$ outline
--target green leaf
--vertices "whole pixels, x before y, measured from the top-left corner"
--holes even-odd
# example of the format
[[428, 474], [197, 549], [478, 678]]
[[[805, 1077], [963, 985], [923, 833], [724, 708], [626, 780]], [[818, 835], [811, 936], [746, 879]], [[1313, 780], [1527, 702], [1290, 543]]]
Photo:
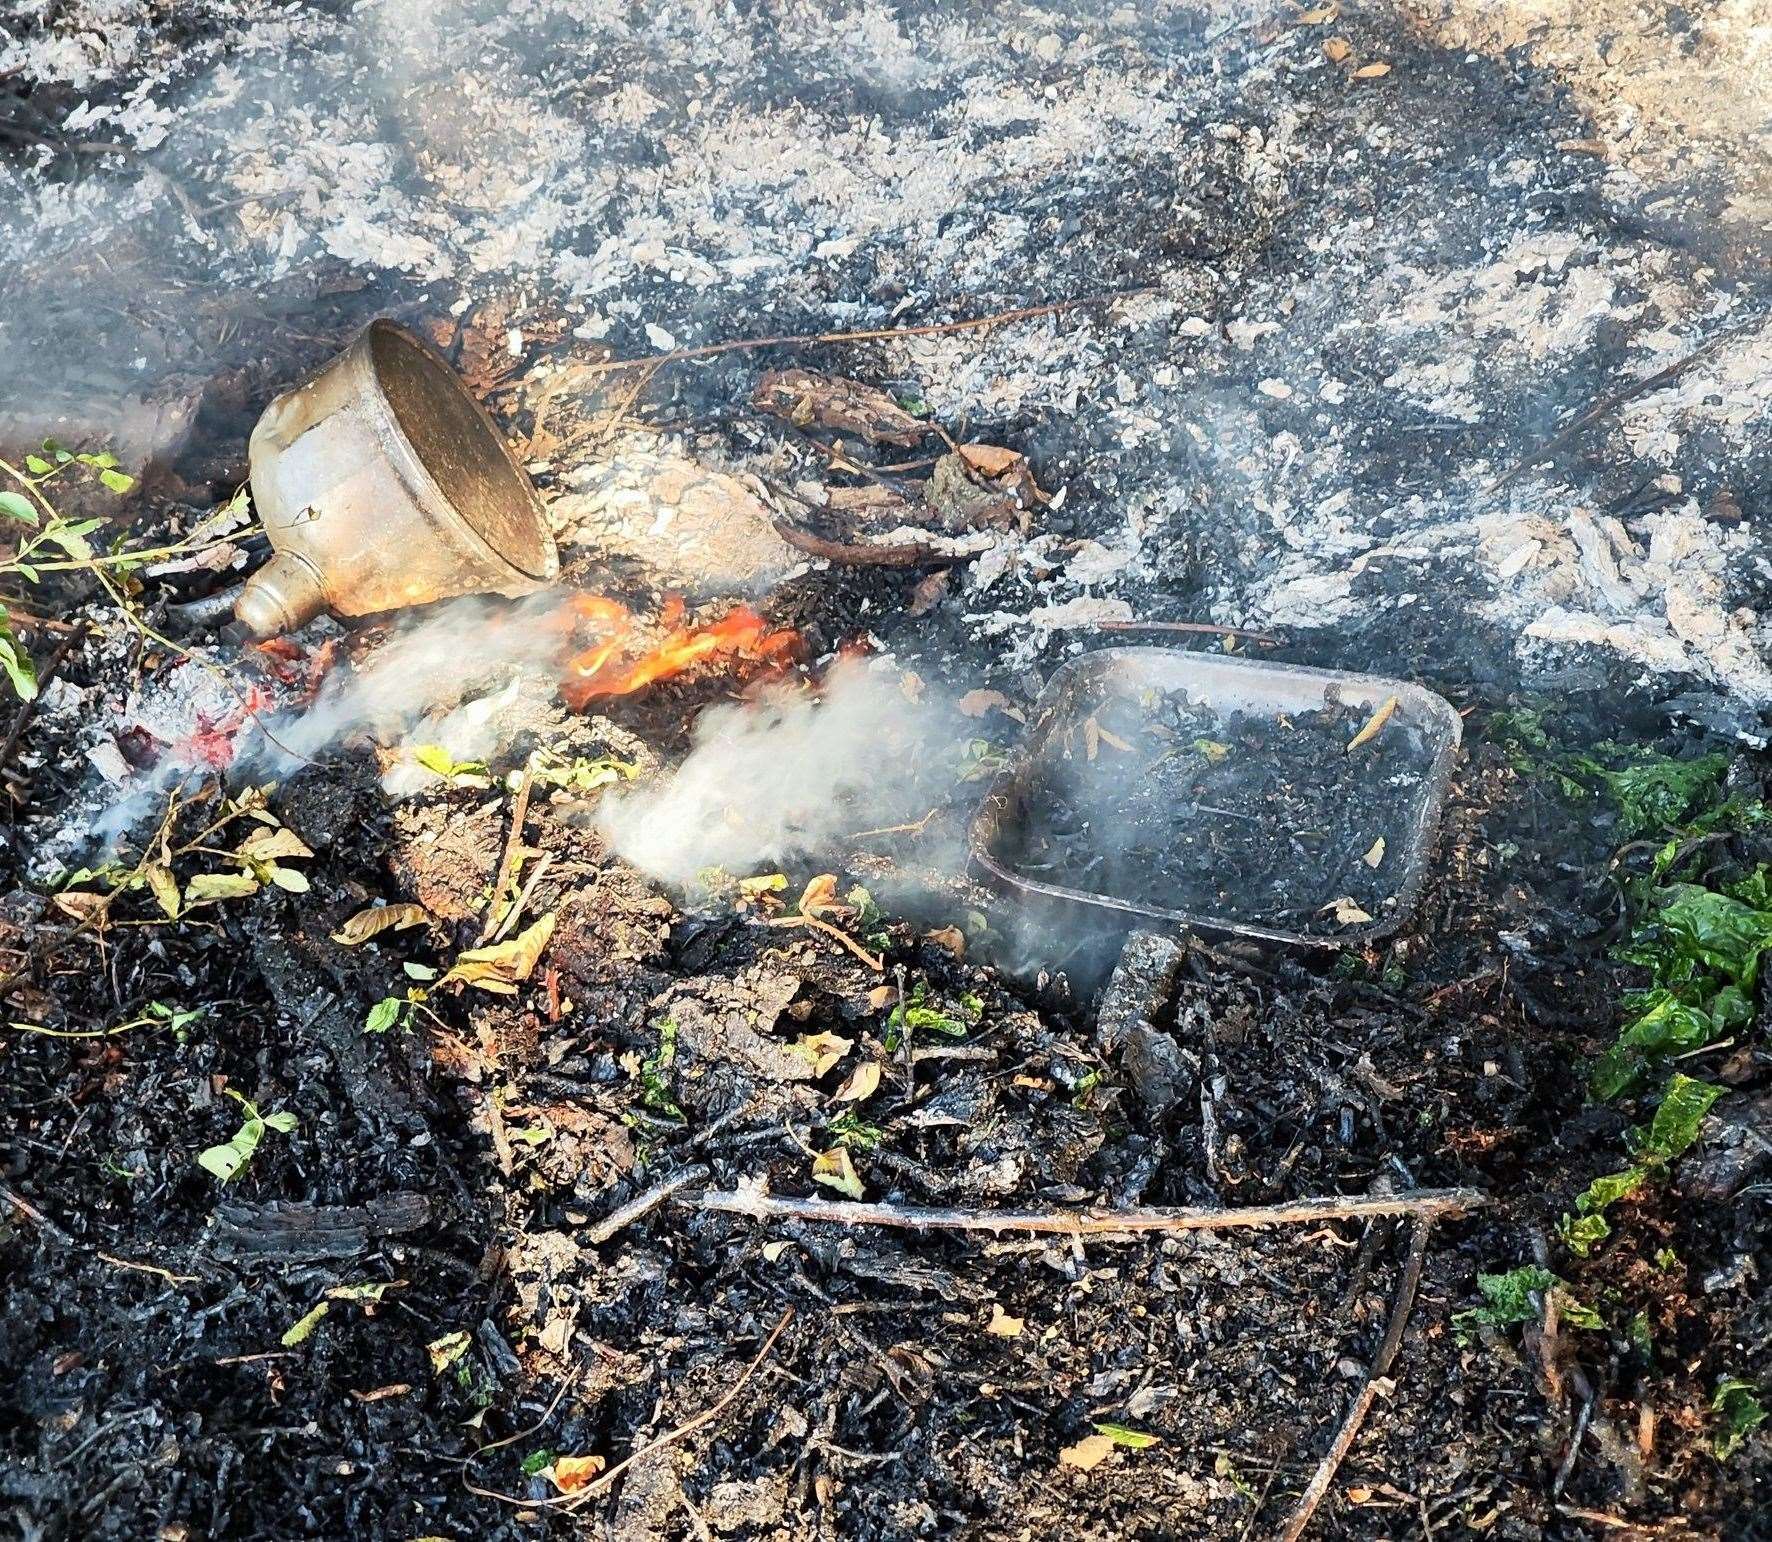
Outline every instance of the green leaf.
[[437, 978], [439, 971], [435, 967], [415, 961], [403, 961], [401, 966], [404, 973], [411, 979], [422, 982], [430, 981]]
[[1159, 1436], [1111, 1422], [1102, 1422], [1092, 1425], [1096, 1431], [1120, 1446], [1136, 1450], [1149, 1448], [1160, 1443]]
[[1759, 1399], [1757, 1388], [1740, 1378], [1727, 1377], [1720, 1382], [1713, 1398], [1712, 1410], [1721, 1417], [1722, 1427], [1713, 1438], [1713, 1451], [1718, 1460], [1724, 1460], [1731, 1456], [1749, 1434], [1767, 1419], [1768, 1411]]
[[85, 539], [78, 525], [53, 522], [44, 529], [44, 538], [57, 546], [70, 558], [79, 562], [89, 561], [94, 555], [92, 548]]
[[1522, 1266], [1500, 1274], [1478, 1273], [1477, 1288], [1484, 1299], [1484, 1305], [1454, 1314], [1452, 1321], [1461, 1335], [1467, 1335], [1471, 1323], [1500, 1327], [1539, 1320], [1541, 1309], [1533, 1298], [1544, 1295], [1560, 1283], [1555, 1275], [1544, 1269], [1533, 1266]]
[[25, 652], [8, 629], [0, 624], [0, 669], [4, 670], [15, 692], [23, 702], [34, 700], [39, 692], [34, 663], [29, 654]]
[[129, 492], [136, 484], [135, 478], [122, 472], [110, 469], [100, 470], [100, 480], [112, 492], [121, 495]]
[[222, 1182], [228, 1182], [246, 1165], [258, 1148], [264, 1128], [264, 1121], [254, 1116], [246, 1119], [229, 1142], [207, 1148], [198, 1155], [198, 1163]]
[[297, 1116], [291, 1111], [279, 1111], [263, 1116], [263, 1124], [284, 1134], [292, 1133], [298, 1126]]
[[389, 996], [379, 1001], [371, 1008], [366, 1017], [364, 1027], [367, 1033], [381, 1033], [393, 1028], [398, 1021], [405, 1004], [399, 998]]
[[40, 523], [37, 507], [23, 495], [13, 491], [0, 491], [0, 514], [35, 528]]
[[99, 453], [80, 453], [75, 458], [82, 464], [95, 468], [115, 468], [119, 463], [115, 455], [109, 452]]
[[1653, 1116], [1650, 1128], [1640, 1153], [1654, 1160], [1668, 1162], [1688, 1149], [1697, 1138], [1702, 1122], [1724, 1089], [1675, 1072]]
[[1558, 1238], [1577, 1257], [1588, 1257], [1594, 1245], [1611, 1234], [1611, 1226], [1602, 1214], [1594, 1213], [1578, 1216], [1563, 1215], [1558, 1222]]
[[1581, 1302], [1568, 1292], [1566, 1288], [1559, 1287], [1553, 1292], [1561, 1321], [1572, 1327], [1598, 1331], [1605, 1331], [1604, 1321], [1594, 1308]]
[[1643, 1184], [1647, 1176], [1643, 1169], [1635, 1167], [1596, 1178], [1591, 1182], [1587, 1190], [1576, 1199], [1577, 1210], [1584, 1215], [1600, 1214], [1613, 1203], [1634, 1194]]
[[284, 1348], [293, 1348], [307, 1340], [321, 1321], [327, 1316], [330, 1310], [330, 1304], [323, 1300], [308, 1312], [282, 1335], [280, 1342]]
[[25, 458], [26, 470], [35, 475], [41, 475], [46, 474], [54, 470], [53, 463], [35, 454], [27, 454]]
[[554, 1463], [558, 1454], [553, 1450], [544, 1448], [531, 1453], [522, 1460], [519, 1470], [526, 1476], [535, 1476]]

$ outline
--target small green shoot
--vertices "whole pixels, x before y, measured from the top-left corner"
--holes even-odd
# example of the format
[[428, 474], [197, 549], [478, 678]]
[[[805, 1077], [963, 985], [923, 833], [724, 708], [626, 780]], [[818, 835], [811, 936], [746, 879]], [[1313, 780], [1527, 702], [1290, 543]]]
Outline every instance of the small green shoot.
[[1768, 1419], [1768, 1411], [1760, 1399], [1757, 1388], [1741, 1378], [1726, 1377], [1719, 1384], [1713, 1397], [1712, 1410], [1719, 1418], [1721, 1426], [1713, 1437], [1712, 1451], [1719, 1461], [1729, 1459], [1750, 1433]]
[[1547, 1270], [1534, 1266], [1521, 1266], [1503, 1273], [1477, 1275], [1477, 1285], [1485, 1304], [1453, 1314], [1453, 1327], [1461, 1343], [1471, 1343], [1477, 1325], [1501, 1328], [1539, 1320], [1542, 1313], [1541, 1300], [1547, 1295], [1554, 1295], [1561, 1320], [1575, 1327], [1599, 1329], [1604, 1325], [1596, 1312], [1572, 1296], [1564, 1282]]
[[198, 1154], [197, 1163], [223, 1183], [230, 1182], [253, 1158], [267, 1128], [286, 1134], [293, 1132], [298, 1124], [296, 1116], [287, 1110], [262, 1115], [254, 1103], [229, 1087], [225, 1092], [242, 1106], [243, 1116], [241, 1125], [229, 1142], [207, 1148]]
[[420, 766], [440, 777], [451, 786], [485, 789], [491, 786], [489, 770], [485, 762], [475, 761], [456, 762], [443, 746], [431, 744], [417, 746], [411, 751], [412, 757]]
[[643, 1106], [676, 1120], [683, 1120], [681, 1107], [671, 1098], [667, 1075], [676, 1058], [678, 1027], [674, 1019], [666, 1018], [658, 1024], [659, 1042], [656, 1052], [641, 1063], [640, 1072]]
[[866, 1122], [856, 1110], [849, 1110], [827, 1123], [826, 1130], [833, 1144], [861, 1150], [871, 1150], [878, 1146], [885, 1136], [882, 1127]]

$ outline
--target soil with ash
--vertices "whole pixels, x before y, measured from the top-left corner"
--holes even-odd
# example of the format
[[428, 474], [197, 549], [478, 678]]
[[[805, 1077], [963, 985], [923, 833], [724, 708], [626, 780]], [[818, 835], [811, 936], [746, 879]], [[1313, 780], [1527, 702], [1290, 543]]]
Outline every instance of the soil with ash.
[[1225, 714], [1178, 691], [1112, 692], [1046, 743], [1019, 792], [1023, 820], [1006, 833], [1000, 857], [1018, 875], [1157, 909], [1234, 922], [1259, 922], [1298, 932], [1331, 933], [1380, 918], [1395, 901], [1432, 752], [1412, 729], [1381, 726], [1374, 739], [1349, 749], [1373, 713], [1337, 703], [1287, 716], [1244, 711]]

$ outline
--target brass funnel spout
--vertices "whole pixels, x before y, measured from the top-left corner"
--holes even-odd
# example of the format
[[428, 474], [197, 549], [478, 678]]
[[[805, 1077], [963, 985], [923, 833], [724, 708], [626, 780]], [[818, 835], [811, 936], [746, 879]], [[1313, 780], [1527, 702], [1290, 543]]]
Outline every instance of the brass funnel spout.
[[249, 439], [250, 473], [254, 502], [275, 554], [246, 584], [236, 605], [236, 618], [257, 637], [297, 628], [325, 610], [356, 616], [472, 593], [519, 595], [548, 585], [558, 574], [558, 559], [542, 507], [528, 476], [494, 423], [442, 357], [403, 327], [376, 320], [339, 356], [268, 406]]

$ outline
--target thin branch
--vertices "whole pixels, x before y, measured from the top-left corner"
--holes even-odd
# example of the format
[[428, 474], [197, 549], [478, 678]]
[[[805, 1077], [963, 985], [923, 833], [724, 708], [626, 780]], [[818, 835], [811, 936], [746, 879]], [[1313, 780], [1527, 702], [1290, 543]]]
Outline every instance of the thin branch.
[[1279, 646], [1285, 639], [1277, 634], [1210, 623], [1178, 621], [1126, 620], [1122, 621], [1102, 621], [1094, 624], [1094, 630], [1113, 632], [1153, 632], [1229, 636], [1268, 646]]
[[1008, 1229], [1079, 1237], [1247, 1228], [1400, 1215], [1429, 1219], [1462, 1214], [1486, 1205], [1488, 1197], [1478, 1190], [1459, 1188], [1407, 1192], [1403, 1194], [1314, 1198], [1258, 1206], [1065, 1210], [973, 1210], [769, 1195], [747, 1191], [705, 1191], [677, 1202], [699, 1210], [739, 1215], [759, 1220], [786, 1219], [929, 1230], [997, 1233]]
[[767, 918], [763, 924], [774, 927], [803, 926], [818, 930], [830, 936], [862, 962], [876, 972], [884, 972], [884, 958], [869, 952], [842, 930], [819, 917], [807, 915], [788, 916]]
[[520, 781], [515, 795], [510, 828], [493, 885], [490, 902], [480, 936], [480, 944], [487, 944], [506, 916], [500, 905], [507, 890], [513, 885], [520, 862], [519, 853], [523, 850], [522, 835], [536, 775], [536, 756], [530, 755], [525, 761]]
[[1764, 316], [1751, 319], [1724, 330], [1702, 344], [1686, 357], [1646, 377], [1603, 397], [1573, 419], [1567, 425], [1482, 490], [1485, 496], [1497, 492], [1521, 475], [1553, 456], [1586, 426], [1632, 400], [1671, 384], [1709, 353], [1726, 341], [1761, 324]]
[[705, 1165], [692, 1164], [640, 1194], [589, 1228], [585, 1235], [587, 1241], [595, 1246], [606, 1243], [628, 1226], [650, 1213], [683, 1189], [705, 1182], [711, 1173]]
[[1308, 1527], [1353, 1444], [1376, 1397], [1390, 1386], [1385, 1380], [1398, 1352], [1416, 1298], [1433, 1217], [1418, 1213], [1386, 1333], [1372, 1362], [1365, 1382], [1356, 1395], [1335, 1438], [1279, 1534], [1281, 1542], [1297, 1542]]
[[775, 516], [773, 528], [785, 543], [811, 555], [845, 566], [868, 566], [901, 567], [954, 565], [970, 559], [975, 553], [953, 554], [920, 543], [880, 544], [839, 542], [816, 535], [782, 516]]
[[703, 358], [736, 351], [747, 351], [779, 346], [820, 345], [919, 336], [942, 335], [1095, 307], [1155, 292], [1149, 287], [1115, 291], [1028, 307], [1017, 308], [980, 317], [948, 322], [901, 327], [814, 334], [789, 334], [725, 341], [633, 359], [608, 360], [584, 366], [596, 373]]

